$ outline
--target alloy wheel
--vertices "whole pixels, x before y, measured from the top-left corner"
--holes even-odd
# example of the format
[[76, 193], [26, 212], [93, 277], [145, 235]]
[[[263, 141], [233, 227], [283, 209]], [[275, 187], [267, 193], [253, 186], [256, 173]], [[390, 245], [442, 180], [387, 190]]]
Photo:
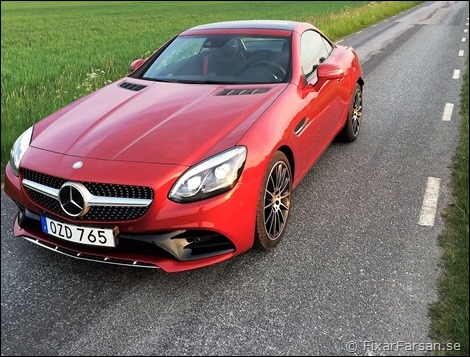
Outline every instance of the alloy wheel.
[[281, 235], [286, 225], [290, 207], [291, 197], [291, 177], [290, 170], [284, 161], [278, 161], [272, 168], [266, 185], [264, 199], [264, 224], [267, 235], [270, 240], [277, 240]]

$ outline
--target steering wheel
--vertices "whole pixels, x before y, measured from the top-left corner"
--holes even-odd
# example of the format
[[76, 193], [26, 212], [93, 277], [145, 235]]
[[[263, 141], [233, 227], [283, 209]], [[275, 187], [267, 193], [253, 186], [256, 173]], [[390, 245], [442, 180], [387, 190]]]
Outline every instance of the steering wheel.
[[264, 66], [268, 67], [272, 72], [274, 78], [279, 81], [282, 81], [286, 75], [286, 69], [279, 64], [275, 62], [267, 60], [258, 60], [251, 65], [251, 67]]
[[238, 57], [244, 62], [246, 62], [246, 57], [242, 48], [241, 49], [242, 46], [236, 38], [232, 38], [223, 46], [228, 56], [231, 56]]

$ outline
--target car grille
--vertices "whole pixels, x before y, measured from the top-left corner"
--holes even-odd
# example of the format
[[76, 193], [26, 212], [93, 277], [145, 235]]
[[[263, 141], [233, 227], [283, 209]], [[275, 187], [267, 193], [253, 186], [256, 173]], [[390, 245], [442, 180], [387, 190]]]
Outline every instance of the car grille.
[[[101, 221], [125, 221], [138, 219], [145, 214], [149, 206], [143, 207], [100, 206], [92, 206], [85, 216], [81, 217], [71, 217], [65, 214], [57, 200], [34, 190], [24, 187], [26, 192], [33, 201], [46, 210], [65, 218], [80, 221], [96, 220]], [[87, 182], [81, 182], [89, 191], [93, 196], [101, 196], [123, 198], [153, 199], [154, 195], [152, 189], [148, 187]], [[24, 178], [31, 181], [56, 189], [59, 189], [67, 180], [26, 169], [22, 171]]]

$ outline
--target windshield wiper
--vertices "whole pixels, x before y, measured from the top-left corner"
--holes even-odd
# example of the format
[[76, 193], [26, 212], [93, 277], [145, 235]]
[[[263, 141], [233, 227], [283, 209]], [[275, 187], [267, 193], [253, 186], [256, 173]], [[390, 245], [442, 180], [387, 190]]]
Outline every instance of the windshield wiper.
[[180, 79], [175, 81], [179, 83], [194, 84], [238, 84], [235, 82], [222, 81], [212, 80], [190, 80]]
[[157, 78], [143, 77], [140, 79], [147, 80], [160, 82], [177, 83], [180, 81], [173, 79], [169, 79]]

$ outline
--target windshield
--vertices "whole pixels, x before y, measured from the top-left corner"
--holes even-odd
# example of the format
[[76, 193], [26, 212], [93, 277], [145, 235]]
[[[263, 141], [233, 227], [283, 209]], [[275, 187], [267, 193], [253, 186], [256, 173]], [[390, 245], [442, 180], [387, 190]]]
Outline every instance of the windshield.
[[290, 80], [290, 37], [262, 36], [247, 36], [236, 34], [225, 34], [227, 35], [179, 36], [160, 54], [142, 75], [141, 79], [171, 82], [196, 83], [214, 83], [233, 84], [246, 83], [261, 84], [286, 82]]

